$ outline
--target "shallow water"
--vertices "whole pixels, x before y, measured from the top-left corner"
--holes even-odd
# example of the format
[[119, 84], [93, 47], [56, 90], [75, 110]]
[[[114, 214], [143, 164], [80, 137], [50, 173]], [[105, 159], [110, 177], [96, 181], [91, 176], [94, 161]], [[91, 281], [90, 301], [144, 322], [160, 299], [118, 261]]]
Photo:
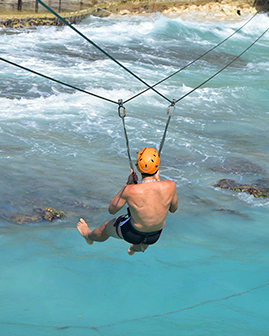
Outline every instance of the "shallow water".
[[[74, 227], [80, 217], [84, 217], [92, 228], [112, 217], [107, 210], [108, 203], [125, 182], [129, 169], [123, 130], [116, 105], [53, 83], [2, 62], [0, 66], [0, 175], [0, 206], [1, 292], [1, 328], [3, 335], [134, 335], [138, 333], [144, 335], [267, 335], [269, 328], [267, 316], [268, 288], [268, 268], [269, 200], [212, 187], [221, 178], [230, 178], [242, 183], [251, 183], [268, 178], [269, 109], [268, 56], [268, 32], [261, 40], [231, 66], [205, 85], [178, 103], [170, 124], [162, 155], [161, 177], [173, 179], [177, 186], [180, 206], [176, 214], [169, 214], [166, 227], [159, 242], [142, 254], [128, 257], [126, 243], [112, 239], [103, 244], [86, 245]], [[144, 17], [88, 18], [76, 27], [119, 61], [151, 85], [167, 76], [211, 48], [241, 26], [243, 22], [197, 22], [153, 15]], [[120, 68], [67, 27], [40, 27], [23, 30], [0, 29], [1, 57], [112, 100], [126, 100], [144, 89], [144, 85]], [[258, 15], [242, 32], [184, 71], [156, 87], [165, 97], [178, 99], [212, 75], [251, 44], [268, 26], [268, 16]], [[158, 147], [165, 127], [168, 102], [153, 92], [149, 91], [126, 104], [126, 121], [133, 160], [140, 148], [147, 145]], [[29, 213], [40, 207], [50, 207], [66, 212], [66, 217], [58, 221], [17, 225], [6, 219], [15, 213]], [[87, 209], [75, 206], [75, 202], [87, 204]]]

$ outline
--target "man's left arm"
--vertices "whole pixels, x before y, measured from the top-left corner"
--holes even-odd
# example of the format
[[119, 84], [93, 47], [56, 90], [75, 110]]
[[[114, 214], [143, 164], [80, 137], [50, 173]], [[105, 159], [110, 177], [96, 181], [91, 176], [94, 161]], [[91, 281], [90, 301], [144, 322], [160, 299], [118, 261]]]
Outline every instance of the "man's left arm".
[[176, 187], [174, 183], [173, 184], [174, 193], [173, 196], [172, 201], [170, 205], [169, 211], [172, 213], [176, 212], [176, 211], [178, 208], [178, 200], [176, 191]]

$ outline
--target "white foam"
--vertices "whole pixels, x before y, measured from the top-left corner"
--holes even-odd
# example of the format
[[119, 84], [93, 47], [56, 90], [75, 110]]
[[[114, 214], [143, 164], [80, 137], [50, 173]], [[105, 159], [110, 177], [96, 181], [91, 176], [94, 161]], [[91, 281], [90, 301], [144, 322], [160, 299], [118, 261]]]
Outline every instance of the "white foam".
[[269, 208], [269, 200], [265, 198], [266, 199], [260, 198], [256, 198], [252, 195], [244, 193], [240, 193], [239, 192], [238, 197], [241, 201], [245, 202], [251, 206], [254, 207], [260, 207]]

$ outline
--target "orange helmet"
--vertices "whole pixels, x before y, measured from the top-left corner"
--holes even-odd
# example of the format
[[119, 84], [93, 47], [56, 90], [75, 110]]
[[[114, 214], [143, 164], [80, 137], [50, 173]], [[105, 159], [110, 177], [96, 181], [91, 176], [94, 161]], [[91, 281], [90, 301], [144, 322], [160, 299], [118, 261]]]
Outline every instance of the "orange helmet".
[[160, 159], [158, 153], [154, 148], [146, 147], [139, 151], [137, 158], [137, 168], [140, 173], [151, 174], [155, 174], [157, 171], [159, 167]]

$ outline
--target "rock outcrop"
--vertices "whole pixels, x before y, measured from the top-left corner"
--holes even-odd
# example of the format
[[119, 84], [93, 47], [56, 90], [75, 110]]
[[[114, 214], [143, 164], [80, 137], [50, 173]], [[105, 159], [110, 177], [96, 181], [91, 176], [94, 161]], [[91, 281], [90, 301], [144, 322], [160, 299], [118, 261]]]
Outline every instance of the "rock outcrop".
[[40, 209], [42, 208], [36, 208], [30, 213], [17, 213], [13, 214], [2, 211], [0, 213], [0, 217], [16, 223], [22, 225], [22, 224], [39, 222], [43, 220], [52, 221], [55, 219], [59, 219], [63, 217], [65, 217], [65, 215], [62, 211], [58, 211], [54, 209], [50, 208]]
[[241, 184], [231, 179], [221, 179], [218, 183], [214, 185], [214, 187], [218, 187], [224, 189], [233, 190], [239, 192], [244, 192], [252, 195], [256, 198], [269, 198], [269, 180], [265, 179], [257, 181], [257, 183], [249, 185], [247, 184]]

